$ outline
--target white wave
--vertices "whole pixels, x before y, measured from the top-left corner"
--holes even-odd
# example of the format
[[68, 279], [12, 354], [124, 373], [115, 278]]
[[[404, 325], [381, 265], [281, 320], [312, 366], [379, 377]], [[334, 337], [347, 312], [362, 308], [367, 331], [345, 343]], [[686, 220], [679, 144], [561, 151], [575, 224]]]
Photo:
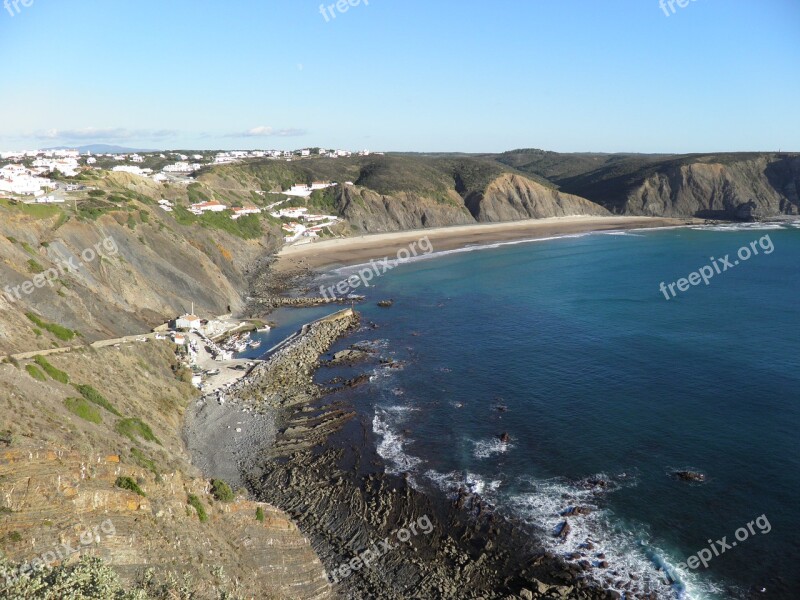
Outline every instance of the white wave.
[[489, 440], [472, 441], [474, 447], [473, 454], [476, 458], [481, 459], [488, 458], [496, 454], [502, 454], [507, 452], [514, 447], [511, 443], [505, 443], [496, 438]]
[[750, 231], [760, 231], [779, 230], [784, 229], [783, 225], [779, 223], [757, 223], [740, 223], [716, 225], [704, 225], [691, 227], [692, 230], [701, 231], [731, 232]]
[[429, 470], [424, 473], [426, 478], [432, 482], [442, 491], [449, 494], [464, 490], [472, 494], [476, 494], [488, 499], [493, 499], [494, 493], [499, 489], [502, 484], [502, 480], [486, 480], [477, 474], [469, 472], [459, 472], [455, 471], [448, 473], [440, 473], [434, 470]]
[[395, 431], [390, 424], [391, 420], [385, 411], [379, 408], [373, 419], [373, 432], [381, 438], [378, 444], [377, 452], [386, 462], [387, 472], [394, 474], [400, 474], [406, 472], [413, 471], [422, 461], [418, 458], [405, 453], [405, 445], [409, 443], [403, 436]]
[[[610, 512], [597, 505], [600, 498], [597, 489], [587, 489], [556, 480], [528, 480], [529, 491], [511, 496], [507, 501], [513, 512], [540, 531], [549, 550], [563, 556], [569, 563], [587, 559], [594, 567], [586, 574], [597, 582], [622, 594], [640, 592], [647, 588], [656, 593], [659, 599], [704, 600], [714, 595], [720, 589], [712, 583], [702, 581], [693, 573], [676, 569], [677, 562], [668, 558], [669, 554], [654, 545], [646, 532], [621, 525]], [[578, 505], [592, 510], [588, 515], [565, 517], [564, 512]], [[565, 521], [570, 525], [570, 533], [563, 539], [553, 535]], [[663, 572], [668, 569], [679, 582], [672, 585], [667, 584]], [[607, 568], [600, 567], [602, 560], [609, 564]], [[616, 577], [610, 574], [616, 570]]]

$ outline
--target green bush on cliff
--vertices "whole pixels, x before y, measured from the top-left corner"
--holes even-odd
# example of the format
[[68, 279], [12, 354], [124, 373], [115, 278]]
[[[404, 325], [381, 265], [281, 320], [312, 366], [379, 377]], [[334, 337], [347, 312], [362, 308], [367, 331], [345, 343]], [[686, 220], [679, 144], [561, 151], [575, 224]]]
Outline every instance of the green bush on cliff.
[[98, 424], [102, 424], [102, 417], [98, 410], [83, 398], [67, 398], [64, 402], [68, 410], [80, 418], [93, 423]]
[[30, 312], [25, 314], [29, 320], [39, 327], [48, 331], [62, 341], [70, 341], [75, 337], [76, 332], [60, 325], [48, 323], [44, 321], [36, 315]]
[[146, 497], [146, 494], [134, 479], [130, 477], [121, 477], [116, 478], [115, 485], [116, 487], [130, 491], [142, 497]]
[[160, 445], [161, 443], [154, 434], [149, 426], [138, 418], [127, 418], [120, 421], [116, 424], [115, 429], [118, 433], [127, 437], [135, 443], [140, 439], [147, 441], [155, 442]]
[[256, 519], [257, 521], [262, 523], [265, 521], [265, 517], [264, 513], [263, 508], [259, 506], [256, 510]]
[[37, 356], [33, 361], [38, 365], [54, 380], [64, 384], [68, 384], [70, 380], [68, 374], [58, 369], [52, 365], [42, 356]]
[[187, 504], [194, 508], [197, 513], [200, 522], [208, 522], [208, 516], [204, 507], [201, 501], [197, 496], [193, 494], [189, 494], [187, 500]]
[[105, 398], [94, 388], [90, 385], [75, 385], [76, 390], [87, 400], [107, 410], [116, 416], [122, 416], [120, 412]]
[[29, 375], [33, 378], [39, 381], [45, 382], [47, 378], [43, 372], [35, 365], [29, 364], [25, 368]]
[[225, 481], [219, 479], [215, 479], [211, 481], [212, 487], [212, 494], [217, 501], [224, 502], [230, 502], [235, 499], [235, 495], [232, 489]]
[[12, 600], [60, 600], [68, 598], [94, 600], [148, 600], [152, 598], [164, 598], [168, 596], [150, 596], [141, 589], [131, 589], [130, 585], [122, 582], [116, 572], [99, 559], [94, 557], [82, 557], [78, 563], [71, 565], [62, 565], [51, 568], [29, 569], [29, 565], [20, 565], [12, 564], [4, 558], [0, 558], [0, 574], [7, 575], [3, 582], [2, 598]]

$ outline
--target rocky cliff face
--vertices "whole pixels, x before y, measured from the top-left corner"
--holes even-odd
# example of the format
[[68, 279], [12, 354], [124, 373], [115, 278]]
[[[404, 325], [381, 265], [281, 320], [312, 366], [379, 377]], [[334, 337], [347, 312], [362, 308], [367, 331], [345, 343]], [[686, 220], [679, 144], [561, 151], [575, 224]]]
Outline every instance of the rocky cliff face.
[[496, 222], [578, 215], [605, 216], [610, 214], [606, 209], [599, 205], [580, 197], [560, 192], [521, 176], [509, 173], [502, 175], [490, 183], [484, 192], [471, 194], [465, 198], [466, 205], [476, 220], [480, 222]]
[[[191, 387], [174, 376], [169, 367], [173, 351], [166, 342], [150, 342], [81, 353], [77, 351], [49, 358], [52, 364], [70, 375], [73, 383], [91, 383], [120, 415], [92, 404], [100, 422], [87, 421], [66, 408], [65, 398], [79, 395], [73, 387], [53, 380], [38, 381], [21, 366], [0, 365], [0, 551], [19, 565], [40, 557], [61, 563], [62, 556], [47, 554], [59, 550], [70, 561], [83, 554], [101, 557], [129, 581], [136, 581], [150, 567], [160, 580], [173, 574], [190, 576], [200, 598], [216, 598], [224, 583], [240, 582], [237, 590], [243, 597], [326, 600], [331, 594], [327, 576], [308, 540], [285, 513], [269, 505], [238, 498], [232, 502], [218, 502], [211, 495], [209, 482], [193, 467], [179, 433], [185, 407], [194, 397]], [[121, 421], [134, 418], [152, 427], [152, 439], [139, 436], [136, 429], [123, 429]], [[120, 476], [134, 479], [145, 497], [118, 485]], [[197, 511], [187, 503], [190, 494], [195, 496], [209, 518], [202, 522]]]
[[353, 231], [360, 233], [376, 233], [430, 227], [471, 224], [475, 222], [459, 196], [453, 191], [439, 199], [433, 199], [413, 193], [400, 192], [390, 195], [380, 194], [370, 189], [358, 186], [343, 186], [337, 192], [336, 201], [339, 212], [348, 222]]
[[715, 163], [697, 163], [679, 166], [650, 176], [628, 193], [625, 212], [629, 214], [660, 216], [690, 216], [727, 219], [754, 219], [786, 214], [797, 214], [800, 207], [797, 191], [800, 180], [800, 159], [787, 159], [771, 160], [765, 156], [754, 160], [744, 161], [726, 165]]
[[65, 223], [60, 215], [38, 218], [11, 208], [0, 207], [0, 276], [6, 290], [0, 290], [0, 353], [44, 349], [63, 342], [35, 325], [24, 313], [34, 313], [46, 322], [55, 323], [76, 331], [87, 341], [144, 332], [174, 316], [190, 309], [192, 301], [203, 315], [220, 314], [241, 309], [247, 286], [247, 273], [278, 239], [266, 235], [262, 240], [246, 241], [221, 231], [181, 226], [168, 214], [154, 207], [142, 207], [134, 213], [119, 211], [101, 216], [96, 221], [71, 218]]
[[560, 183], [564, 189], [591, 199], [605, 206], [617, 214], [676, 217], [693, 216], [703, 218], [742, 220], [800, 214], [800, 155], [747, 154], [742, 155], [716, 155], [681, 157], [641, 165], [629, 162], [571, 178]]

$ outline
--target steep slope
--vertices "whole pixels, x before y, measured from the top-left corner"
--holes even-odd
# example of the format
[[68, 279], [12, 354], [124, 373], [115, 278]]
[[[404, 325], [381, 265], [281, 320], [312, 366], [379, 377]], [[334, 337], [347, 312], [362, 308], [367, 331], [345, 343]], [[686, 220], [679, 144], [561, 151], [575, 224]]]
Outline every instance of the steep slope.
[[339, 215], [345, 218], [354, 232], [361, 233], [371, 233], [430, 227], [470, 224], [475, 222], [457, 194], [453, 190], [440, 200], [433, 199], [411, 192], [400, 192], [390, 195], [385, 195], [364, 187], [356, 186], [341, 186], [335, 192], [335, 205]]
[[527, 178], [513, 174], [504, 174], [491, 182], [484, 192], [476, 192], [469, 194], [465, 200], [467, 206], [477, 221], [484, 222], [495, 222], [577, 215], [591, 215], [602, 216], [610, 214], [606, 209], [583, 198], [559, 192], [554, 189], [543, 186]]
[[557, 181], [562, 190], [582, 196], [601, 204], [616, 214], [678, 217], [693, 216], [703, 218], [728, 219], [747, 219], [799, 214], [798, 187], [800, 183], [800, 156], [796, 154], [731, 154], [682, 156], [643, 164], [641, 160], [630, 159], [583, 174]]
[[[18, 565], [66, 548], [102, 558], [130, 581], [138, 580], [149, 567], [164, 581], [170, 574], [190, 576], [201, 598], [218, 598], [223, 568], [227, 582], [238, 582], [238, 592], [248, 597], [325, 599], [331, 596], [325, 571], [310, 544], [285, 513], [265, 504], [251, 502], [239, 497], [230, 502], [217, 501], [211, 496], [209, 482], [193, 467], [180, 434], [185, 408], [196, 397], [192, 386], [184, 382], [168, 341], [70, 353], [47, 358], [50, 364], [70, 377], [70, 385], [47, 377], [41, 382], [24, 365], [0, 364], [0, 550]], [[103, 399], [102, 404], [89, 403], [90, 410], [71, 411], [68, 399], [82, 394], [71, 384], [89, 384]], [[120, 484], [120, 477], [134, 481], [144, 496]], [[207, 521], [188, 503], [192, 495], [206, 514]]]
[[85, 341], [144, 332], [195, 305], [204, 316], [241, 310], [248, 285], [248, 271], [280, 243], [277, 231], [265, 226], [261, 239], [243, 239], [226, 231], [198, 223], [181, 224], [173, 214], [153, 205], [152, 197], [141, 195], [136, 200], [112, 201], [89, 198], [73, 207], [28, 206], [0, 203], [0, 276], [5, 286], [0, 292], [0, 353], [44, 349], [71, 341], [74, 335], [59, 339], [24, 315], [73, 330]]

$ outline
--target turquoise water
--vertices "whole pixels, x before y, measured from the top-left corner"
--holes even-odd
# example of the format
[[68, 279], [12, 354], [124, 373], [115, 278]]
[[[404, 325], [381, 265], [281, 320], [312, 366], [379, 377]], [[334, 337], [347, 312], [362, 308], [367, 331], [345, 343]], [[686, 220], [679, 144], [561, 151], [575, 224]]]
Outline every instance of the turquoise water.
[[[610, 566], [593, 569], [596, 577], [622, 589], [632, 572], [640, 589], [647, 585], [664, 597], [705, 598], [742, 597], [799, 598], [800, 588], [797, 499], [800, 494], [799, 387], [800, 230], [795, 226], [743, 226], [719, 229], [682, 229], [587, 235], [448, 254], [403, 265], [375, 281], [362, 312], [381, 327], [355, 336], [375, 343], [406, 365], [402, 370], [376, 369], [371, 383], [355, 393], [360, 411], [373, 417], [375, 443], [393, 471], [411, 473], [416, 486], [449, 494], [460, 486], [485, 496], [499, 508], [534, 525], [555, 552], [579, 552], [599, 566], [601, 551]], [[727, 254], [732, 264], [738, 249], [760, 239], [759, 254], [667, 302], [658, 284], [673, 282]], [[762, 516], [744, 539], [695, 569], [676, 566], [726, 536], [729, 545], [738, 530]], [[572, 531], [564, 542], [551, 535], [564, 519], [559, 513], [576, 504], [593, 508], [590, 515], [571, 518]], [[670, 476], [675, 469], [697, 469], [708, 477], [703, 484], [684, 483]], [[670, 567], [678, 582], [668, 587], [657, 567]], [[385, 297], [396, 300], [391, 310], [376, 308], [374, 302]], [[608, 481], [604, 489], [586, 482], [590, 478]], [[498, 442], [502, 431], [512, 436], [509, 445]], [[346, 269], [334, 274], [334, 282], [353, 271]], [[773, 252], [765, 254], [767, 235]]]

